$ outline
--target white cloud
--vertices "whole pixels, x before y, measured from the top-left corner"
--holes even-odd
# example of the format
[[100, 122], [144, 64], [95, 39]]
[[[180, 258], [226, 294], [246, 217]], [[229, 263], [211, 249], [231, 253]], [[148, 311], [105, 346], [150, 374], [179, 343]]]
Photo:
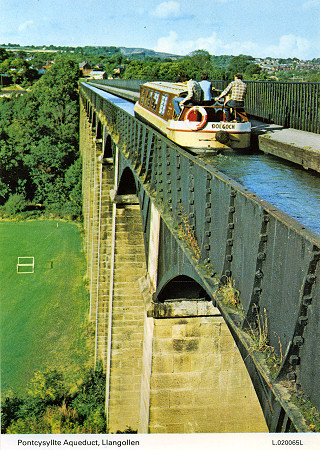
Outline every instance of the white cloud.
[[19, 32], [23, 32], [27, 29], [34, 24], [33, 20], [29, 20], [19, 25], [18, 30]]
[[305, 60], [312, 49], [311, 44], [307, 39], [291, 34], [282, 36], [279, 40], [278, 44], [267, 46], [259, 44], [255, 42], [248, 41], [238, 42], [227, 42], [218, 37], [217, 33], [213, 32], [210, 36], [184, 40], [179, 38], [178, 32], [170, 31], [169, 34], [158, 39], [155, 50], [163, 52], [181, 55], [185, 55], [191, 52], [199, 49], [208, 51], [210, 54], [215, 55], [227, 54], [236, 56], [242, 54], [250, 55], [256, 57], [297, 57]]
[[183, 54], [183, 51], [180, 50], [180, 48], [178, 52], [178, 45], [177, 38], [178, 40], [178, 35], [175, 31], [170, 31], [168, 36], [162, 37], [158, 39], [156, 48], [154, 49], [157, 51], [168, 53], [172, 53]]
[[211, 36], [198, 38], [193, 40], [179, 40], [178, 34], [174, 31], [170, 31], [169, 35], [159, 38], [155, 50], [163, 52], [181, 55], [185, 55], [193, 51], [201, 49], [202, 50], [206, 50], [211, 54], [215, 55], [224, 54], [231, 54], [235, 55], [244, 54], [250, 54], [257, 53], [257, 45], [251, 42], [234, 42], [230, 44], [225, 43], [222, 39], [218, 38], [216, 32], [213, 32]]
[[266, 47], [264, 53], [268, 53], [261, 56], [286, 57], [297, 57], [303, 59], [308, 52], [310, 48], [310, 43], [307, 39], [291, 34], [282, 36], [279, 40], [279, 43], [276, 45]]
[[156, 7], [155, 11], [152, 12], [152, 15], [158, 18], [163, 19], [172, 18], [176, 18], [180, 16], [180, 3], [175, 1], [171, 1], [164, 2], [160, 4]]

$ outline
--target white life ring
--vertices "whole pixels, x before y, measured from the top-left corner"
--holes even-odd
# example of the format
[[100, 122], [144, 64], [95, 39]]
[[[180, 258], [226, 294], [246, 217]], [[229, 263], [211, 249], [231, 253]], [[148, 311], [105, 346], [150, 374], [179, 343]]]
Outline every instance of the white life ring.
[[[186, 115], [185, 119], [187, 122], [188, 127], [192, 130], [199, 130], [203, 128], [207, 122], [208, 117], [207, 112], [202, 106], [192, 106], [194, 107], [190, 108]], [[189, 118], [192, 112], [198, 112], [201, 114], [202, 118], [200, 122], [194, 121], [190, 121]]]

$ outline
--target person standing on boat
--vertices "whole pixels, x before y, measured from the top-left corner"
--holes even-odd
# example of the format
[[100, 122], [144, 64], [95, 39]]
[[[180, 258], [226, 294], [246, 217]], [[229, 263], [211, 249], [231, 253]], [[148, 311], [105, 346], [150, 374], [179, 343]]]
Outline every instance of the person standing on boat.
[[199, 82], [201, 88], [203, 92], [203, 96], [202, 101], [203, 99], [203, 104], [207, 104], [211, 102], [212, 98], [212, 85], [210, 81], [207, 79], [209, 78], [207, 74], [206, 73], [202, 75], [202, 81]]
[[223, 97], [225, 97], [231, 90], [231, 98], [226, 102], [224, 106], [225, 118], [226, 121], [231, 121], [232, 117], [230, 109], [233, 108], [244, 108], [244, 101], [247, 89], [247, 85], [242, 81], [243, 76], [238, 72], [234, 77], [234, 81], [232, 81], [222, 93], [217, 97], [215, 97], [215, 100], [218, 101]]
[[[173, 102], [175, 113], [179, 116], [181, 112], [183, 106], [187, 103], [197, 103], [201, 102], [202, 98], [202, 90], [199, 83], [192, 79], [187, 80], [187, 85], [188, 93], [186, 97], [175, 97], [173, 98]], [[183, 81], [186, 81], [187, 77], [186, 79]]]

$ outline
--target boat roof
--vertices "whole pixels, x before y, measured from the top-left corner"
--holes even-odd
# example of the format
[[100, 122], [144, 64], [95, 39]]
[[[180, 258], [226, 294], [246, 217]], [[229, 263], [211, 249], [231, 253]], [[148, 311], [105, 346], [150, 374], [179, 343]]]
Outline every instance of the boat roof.
[[144, 87], [151, 88], [157, 90], [164, 91], [170, 93], [172, 93], [176, 95], [181, 93], [187, 91], [187, 85], [184, 83], [176, 83], [164, 81], [160, 81], [156, 82], [148, 82], [143, 84]]

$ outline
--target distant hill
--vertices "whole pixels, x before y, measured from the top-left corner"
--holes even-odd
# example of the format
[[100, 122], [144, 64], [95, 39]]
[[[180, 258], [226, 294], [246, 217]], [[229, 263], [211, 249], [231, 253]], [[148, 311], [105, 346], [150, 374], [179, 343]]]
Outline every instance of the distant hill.
[[76, 53], [81, 49], [82, 49], [88, 52], [96, 53], [103, 52], [106, 48], [109, 53], [116, 53], [120, 51], [121, 54], [128, 57], [133, 56], [150, 57], [165, 58], [169, 58], [178, 59], [183, 57], [181, 56], [169, 53], [159, 52], [150, 49], [142, 48], [138, 48], [118, 47], [114, 46], [110, 47], [106, 46], [88, 46], [80, 47], [58, 46], [51, 45], [49, 46], [27, 46], [25, 47], [18, 44], [11, 44], [7, 45], [3, 44], [0, 47], [6, 48], [6, 50], [13, 51], [40, 52], [72, 51]]
[[168, 58], [174, 58], [178, 59], [183, 57], [181, 56], [169, 53], [157, 52], [156, 51], [144, 48], [137, 48], [119, 47], [120, 50], [122, 55], [127, 56], [145, 56], [149, 57]]

